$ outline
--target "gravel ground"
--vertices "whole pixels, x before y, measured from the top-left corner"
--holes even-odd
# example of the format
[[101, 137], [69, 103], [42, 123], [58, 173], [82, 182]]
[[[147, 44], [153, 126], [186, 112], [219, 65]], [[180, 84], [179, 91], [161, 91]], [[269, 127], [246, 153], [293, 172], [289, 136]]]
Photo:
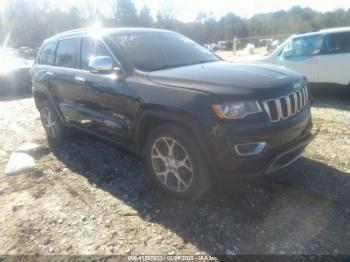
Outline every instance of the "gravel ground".
[[[96, 254], [100, 255], [121, 254], [160, 254], [164, 255], [211, 254], [350, 254], [350, 127], [350, 97], [330, 94], [315, 97], [312, 111], [315, 125], [321, 129], [320, 134], [307, 149], [303, 157], [293, 165], [266, 177], [218, 188], [204, 199], [196, 203], [167, 199], [149, 184], [142, 165], [136, 158], [85, 135], [75, 135], [66, 143], [54, 148], [48, 145], [32, 98], [0, 101], [0, 254]], [[34, 142], [44, 147], [35, 154], [36, 165], [32, 170], [23, 172], [15, 176], [5, 176], [4, 171], [10, 154], [23, 142]]]

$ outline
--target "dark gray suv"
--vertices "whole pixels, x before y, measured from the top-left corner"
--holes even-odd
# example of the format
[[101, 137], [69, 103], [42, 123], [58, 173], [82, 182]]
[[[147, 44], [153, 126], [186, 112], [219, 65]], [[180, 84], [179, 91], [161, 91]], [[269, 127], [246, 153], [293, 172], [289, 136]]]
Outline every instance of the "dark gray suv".
[[269, 173], [290, 164], [298, 158], [313, 137], [310, 131], [312, 126], [310, 111], [310, 101], [305, 79], [302, 75], [278, 66], [245, 64], [233, 64], [222, 60], [201, 46], [180, 34], [163, 30], [129, 28], [125, 29], [83, 29], [66, 32], [45, 40], [32, 70], [33, 89], [36, 104], [49, 140], [56, 142], [61, 141], [72, 127], [87, 132], [135, 153], [143, 158], [150, 176], [159, 187], [170, 195], [181, 198], [197, 198], [207, 191], [218, 177], [232, 178], [252, 176]]

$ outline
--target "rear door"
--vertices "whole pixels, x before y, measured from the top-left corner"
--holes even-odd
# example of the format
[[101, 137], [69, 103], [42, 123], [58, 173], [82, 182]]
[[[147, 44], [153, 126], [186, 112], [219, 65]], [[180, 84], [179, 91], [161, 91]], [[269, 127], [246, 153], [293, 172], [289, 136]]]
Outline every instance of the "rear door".
[[51, 70], [54, 63], [55, 55], [57, 44], [57, 42], [50, 42], [48, 43], [44, 43], [41, 49], [36, 62], [35, 63], [35, 64], [31, 70], [33, 87], [36, 89], [43, 90], [50, 89], [50, 82], [52, 79], [52, 74]]
[[[86, 37], [81, 38], [81, 48], [80, 55], [79, 70], [75, 71], [74, 80], [74, 89], [78, 91], [79, 96], [75, 98], [75, 104], [79, 105], [77, 109], [75, 123], [88, 130], [98, 134], [121, 142], [125, 142], [128, 136], [128, 131], [129, 123], [125, 116], [124, 91], [126, 87], [126, 81], [121, 81], [117, 79], [115, 73], [112, 72], [104, 74], [100, 73], [91, 73], [89, 70], [89, 60], [91, 57], [104, 56], [110, 56], [114, 62], [114, 66], [119, 66], [119, 63], [102, 40]], [[71, 110], [70, 107], [65, 110]], [[75, 91], [71, 94], [77, 93]]]
[[319, 57], [320, 61], [319, 73], [318, 77], [320, 82], [329, 83], [335, 83], [339, 84], [346, 85], [350, 83], [350, 32], [340, 32], [338, 33], [331, 33], [326, 35], [324, 47]]
[[73, 113], [72, 115], [64, 109], [68, 107], [74, 108], [76, 112], [80, 106], [77, 102], [78, 97], [80, 96], [79, 91], [75, 87], [74, 79], [78, 68], [79, 50], [80, 42], [80, 38], [70, 38], [66, 39], [59, 40], [57, 46], [55, 59], [53, 65], [47, 70], [46, 74], [50, 79], [50, 84], [49, 88], [55, 100], [56, 106], [57, 104], [64, 117], [67, 121], [71, 120], [75, 120], [75, 116]]
[[298, 37], [291, 39], [286, 45], [284, 49], [278, 58], [277, 61], [278, 64], [283, 65], [304, 75], [307, 77], [308, 81], [313, 82], [318, 82], [319, 58], [320, 51], [323, 43], [323, 37], [321, 34], [315, 35]]

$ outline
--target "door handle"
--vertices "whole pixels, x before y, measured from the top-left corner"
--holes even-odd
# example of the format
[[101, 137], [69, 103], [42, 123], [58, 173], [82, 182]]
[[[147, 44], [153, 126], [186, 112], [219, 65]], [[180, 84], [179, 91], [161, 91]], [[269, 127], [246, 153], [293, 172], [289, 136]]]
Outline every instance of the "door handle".
[[76, 76], [75, 78], [74, 76], [74, 80], [75, 80], [79, 82], [85, 82], [86, 81], [85, 78]]
[[49, 76], [54, 76], [54, 73], [50, 71], [46, 71], [45, 74]]

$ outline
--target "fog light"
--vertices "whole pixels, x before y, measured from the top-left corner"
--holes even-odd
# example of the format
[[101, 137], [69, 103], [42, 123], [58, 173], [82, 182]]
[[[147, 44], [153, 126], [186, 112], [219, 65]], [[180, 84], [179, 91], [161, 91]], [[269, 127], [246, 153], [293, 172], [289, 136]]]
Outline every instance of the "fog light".
[[238, 155], [243, 156], [249, 156], [256, 155], [262, 152], [266, 145], [266, 142], [255, 142], [257, 143], [253, 143], [239, 144], [235, 145], [235, 149]]

